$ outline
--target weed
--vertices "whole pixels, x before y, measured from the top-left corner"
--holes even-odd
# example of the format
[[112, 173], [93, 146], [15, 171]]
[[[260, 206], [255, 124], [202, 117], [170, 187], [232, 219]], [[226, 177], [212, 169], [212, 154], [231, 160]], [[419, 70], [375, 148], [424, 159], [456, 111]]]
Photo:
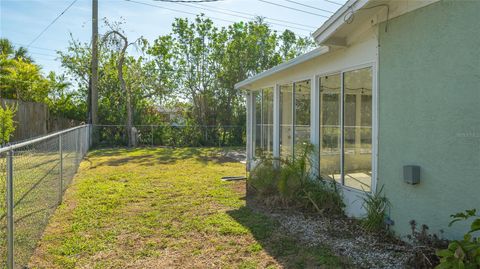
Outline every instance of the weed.
[[438, 235], [429, 233], [429, 228], [426, 224], [421, 225], [420, 230], [417, 230], [417, 224], [415, 220], [411, 220], [410, 223], [411, 230], [411, 234], [406, 237], [410, 240], [412, 245], [414, 254], [408, 263], [411, 267], [416, 268], [432, 268], [438, 264], [440, 260], [439, 259], [435, 252], [437, 248], [443, 248], [448, 245], [448, 241], [438, 236]]
[[[252, 172], [249, 179], [249, 185], [255, 189], [257, 195], [267, 206], [272, 207], [280, 206], [301, 209], [307, 212], [311, 212], [335, 214], [343, 214], [344, 204], [339, 192], [336, 187], [336, 182], [325, 180], [314, 175], [313, 171], [315, 166], [311, 158], [314, 154], [313, 146], [309, 143], [298, 147], [294, 158], [277, 160], [262, 158], [260, 163]], [[280, 163], [281, 167], [275, 167], [274, 162]]]
[[388, 226], [386, 223], [387, 211], [390, 206], [390, 203], [388, 199], [383, 193], [383, 185], [378, 192], [374, 193], [365, 192], [365, 195], [363, 199], [363, 205], [366, 210], [366, 216], [361, 222], [362, 226], [368, 231], [373, 232], [384, 232], [388, 230]]

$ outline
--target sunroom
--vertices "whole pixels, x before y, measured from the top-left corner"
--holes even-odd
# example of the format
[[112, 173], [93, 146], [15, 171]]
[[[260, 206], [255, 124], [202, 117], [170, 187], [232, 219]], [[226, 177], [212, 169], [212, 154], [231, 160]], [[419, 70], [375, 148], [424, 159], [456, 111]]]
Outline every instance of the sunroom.
[[356, 201], [365, 193], [375, 189], [377, 136], [376, 122], [377, 112], [377, 82], [377, 25], [372, 25], [370, 21], [361, 17], [356, 21], [361, 24], [355, 31], [349, 32], [345, 30], [341, 33], [349, 38], [341, 38], [345, 44], [338, 44], [339, 39], [331, 35], [329, 42], [336, 42], [335, 46], [322, 43], [321, 47], [236, 84], [236, 88], [246, 92], [247, 108], [247, 169], [254, 167], [262, 153], [277, 158], [295, 158], [295, 148], [304, 143], [312, 143], [315, 147], [315, 160], [318, 164], [318, 173], [322, 178], [336, 181], [341, 187], [349, 215], [359, 216], [363, 214], [362, 204]]

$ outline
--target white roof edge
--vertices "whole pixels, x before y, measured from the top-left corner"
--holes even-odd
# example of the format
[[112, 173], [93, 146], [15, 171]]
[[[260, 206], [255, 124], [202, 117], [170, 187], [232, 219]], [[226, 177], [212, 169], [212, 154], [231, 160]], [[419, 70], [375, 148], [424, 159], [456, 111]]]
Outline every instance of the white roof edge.
[[282, 71], [299, 64], [319, 56], [324, 54], [329, 51], [329, 47], [325, 46], [321, 46], [311, 51], [301, 55], [288, 61], [278, 65], [265, 71], [251, 77], [235, 84], [234, 89], [240, 89], [254, 82], [272, 75], [278, 72]]
[[341, 26], [346, 23], [345, 16], [352, 10], [354, 12], [363, 7], [372, 0], [349, 0], [340, 8], [312, 34], [315, 41], [319, 44], [321, 44], [328, 38]]

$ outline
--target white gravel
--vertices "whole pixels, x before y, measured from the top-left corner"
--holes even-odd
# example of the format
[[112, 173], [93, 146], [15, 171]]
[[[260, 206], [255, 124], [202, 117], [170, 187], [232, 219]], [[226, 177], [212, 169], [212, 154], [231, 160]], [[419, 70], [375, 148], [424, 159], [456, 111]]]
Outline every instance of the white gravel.
[[322, 216], [307, 216], [300, 213], [282, 212], [276, 213], [266, 213], [279, 222], [282, 227], [290, 233], [295, 234], [299, 240], [311, 246], [323, 245], [329, 247], [336, 255], [348, 257], [355, 267], [362, 268], [405, 268], [408, 260], [412, 253], [409, 247], [405, 245], [391, 243], [381, 242], [380, 239], [366, 233], [350, 220], [346, 219], [333, 219]]

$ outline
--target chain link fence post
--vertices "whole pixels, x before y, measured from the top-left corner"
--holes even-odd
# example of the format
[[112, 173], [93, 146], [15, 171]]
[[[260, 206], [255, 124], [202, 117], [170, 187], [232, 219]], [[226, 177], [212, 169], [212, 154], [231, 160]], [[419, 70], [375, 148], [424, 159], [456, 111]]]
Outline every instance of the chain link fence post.
[[7, 269], [14, 269], [14, 214], [13, 209], [14, 211], [13, 176], [13, 157], [14, 151], [10, 149], [7, 153], [6, 166], [7, 174], [6, 185], [7, 221]]
[[151, 129], [151, 145], [153, 148], [154, 144], [154, 129], [153, 125], [150, 125]]
[[62, 136], [61, 133], [58, 137], [59, 155], [59, 161], [60, 159], [59, 167], [60, 171], [59, 172], [59, 193], [58, 202], [59, 206], [62, 202], [63, 194], [63, 145]]

